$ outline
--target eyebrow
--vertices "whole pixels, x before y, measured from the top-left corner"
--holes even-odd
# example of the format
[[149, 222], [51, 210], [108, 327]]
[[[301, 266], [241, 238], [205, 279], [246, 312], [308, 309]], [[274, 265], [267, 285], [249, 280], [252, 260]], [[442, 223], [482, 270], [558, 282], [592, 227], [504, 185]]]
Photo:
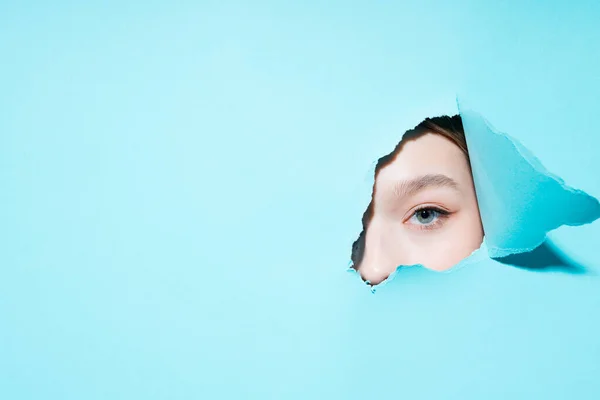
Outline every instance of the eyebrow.
[[393, 186], [393, 191], [394, 195], [401, 198], [414, 195], [422, 190], [433, 187], [448, 187], [457, 190], [459, 186], [457, 182], [448, 176], [441, 174], [428, 174], [410, 180], [400, 181], [396, 181]]

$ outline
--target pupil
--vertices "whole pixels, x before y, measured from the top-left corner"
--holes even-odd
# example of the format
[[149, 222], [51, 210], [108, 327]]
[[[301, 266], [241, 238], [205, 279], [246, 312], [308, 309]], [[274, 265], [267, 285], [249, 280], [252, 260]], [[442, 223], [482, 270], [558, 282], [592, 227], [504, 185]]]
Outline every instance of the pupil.
[[430, 216], [430, 210], [421, 210], [420, 213], [421, 218], [424, 219], [428, 219]]

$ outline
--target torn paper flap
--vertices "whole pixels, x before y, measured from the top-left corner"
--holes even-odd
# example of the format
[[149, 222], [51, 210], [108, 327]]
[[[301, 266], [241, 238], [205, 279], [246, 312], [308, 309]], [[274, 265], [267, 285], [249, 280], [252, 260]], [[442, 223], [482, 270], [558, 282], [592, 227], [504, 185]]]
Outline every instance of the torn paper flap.
[[592, 222], [600, 217], [600, 202], [595, 198], [582, 191], [570, 187], [560, 178], [547, 171], [538, 159], [519, 142], [508, 135], [497, 131], [479, 114], [459, 103], [459, 108], [463, 123], [469, 152], [474, 182], [486, 240], [490, 257], [495, 258], [531, 251], [544, 242], [547, 233], [563, 225], [577, 226]]

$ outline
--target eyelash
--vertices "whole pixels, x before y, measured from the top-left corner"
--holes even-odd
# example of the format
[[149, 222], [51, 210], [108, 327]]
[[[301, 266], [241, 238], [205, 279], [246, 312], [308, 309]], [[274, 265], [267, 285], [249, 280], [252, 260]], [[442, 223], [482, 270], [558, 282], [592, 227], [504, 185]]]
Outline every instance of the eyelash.
[[451, 212], [442, 209], [434, 206], [420, 206], [411, 213], [410, 217], [407, 222], [416, 215], [420, 212], [426, 210], [430, 210], [438, 213], [438, 218], [432, 223], [428, 225], [416, 224], [412, 224], [416, 229], [423, 230], [431, 230], [439, 228], [451, 214]]

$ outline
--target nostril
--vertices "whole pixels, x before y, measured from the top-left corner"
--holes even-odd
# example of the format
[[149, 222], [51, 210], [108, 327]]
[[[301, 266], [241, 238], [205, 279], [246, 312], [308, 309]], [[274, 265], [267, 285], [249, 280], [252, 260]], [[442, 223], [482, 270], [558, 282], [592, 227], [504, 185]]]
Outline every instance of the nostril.
[[382, 269], [367, 266], [363, 266], [358, 269], [358, 271], [364, 281], [368, 282], [372, 285], [376, 285], [380, 283], [389, 277], [390, 272]]
[[364, 278], [364, 281], [369, 284], [372, 285], [377, 285], [384, 281], [385, 279], [386, 278], [381, 279], [381, 278], [374, 279], [370, 279]]

